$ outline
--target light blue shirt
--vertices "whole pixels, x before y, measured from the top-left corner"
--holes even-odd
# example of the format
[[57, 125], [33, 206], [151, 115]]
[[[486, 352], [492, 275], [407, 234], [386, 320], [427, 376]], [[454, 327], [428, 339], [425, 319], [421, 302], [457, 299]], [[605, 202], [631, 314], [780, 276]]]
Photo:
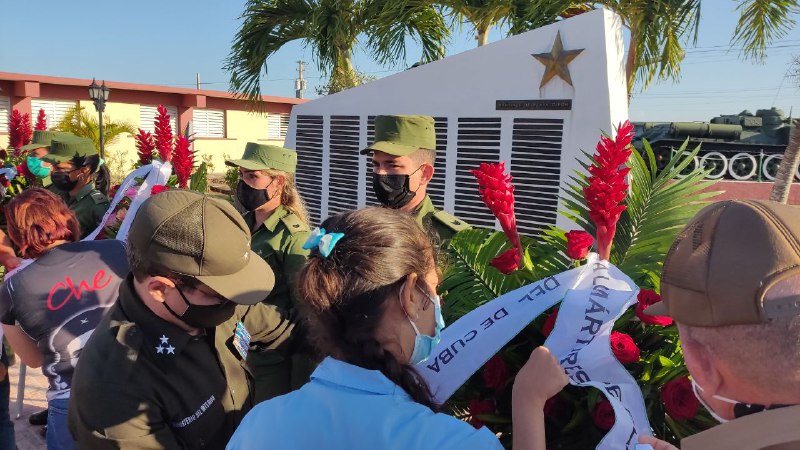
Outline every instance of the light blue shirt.
[[408, 394], [379, 371], [365, 369], [328, 357], [318, 367], [311, 376], [311, 381], [297, 391], [260, 403], [247, 414], [227, 446], [227, 450], [252, 450], [256, 449], [291, 450], [383, 450], [387, 449], [406, 450], [429, 449], [444, 450], [503, 449], [498, 439], [485, 427], [477, 430], [467, 423], [445, 414], [435, 413], [427, 407], [413, 401]]

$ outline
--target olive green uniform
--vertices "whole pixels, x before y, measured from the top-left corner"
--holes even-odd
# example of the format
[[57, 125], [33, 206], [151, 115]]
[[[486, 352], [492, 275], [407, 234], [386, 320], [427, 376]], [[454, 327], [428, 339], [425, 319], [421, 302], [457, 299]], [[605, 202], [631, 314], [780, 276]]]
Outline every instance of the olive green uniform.
[[[245, 214], [244, 218], [252, 234], [251, 248], [269, 264], [275, 275], [275, 287], [265, 302], [289, 310], [296, 306], [295, 277], [308, 258], [309, 251], [302, 248], [311, 233], [309, 227], [281, 205], [259, 227], [255, 228], [255, 214], [251, 212]], [[255, 396], [257, 403], [289, 392], [300, 387], [307, 382], [315, 365], [307, 355], [287, 355], [274, 351], [253, 351], [248, 356], [248, 361], [254, 371], [256, 379]]]
[[[244, 218], [252, 234], [251, 248], [267, 262], [275, 275], [275, 287], [265, 302], [289, 310], [294, 309], [297, 303], [295, 287], [296, 277], [309, 255], [309, 251], [302, 248], [310, 234], [309, 226], [280, 204], [261, 226], [256, 226], [255, 212], [245, 213]], [[289, 355], [262, 349], [257, 345], [252, 347], [247, 359], [255, 374], [255, 394], [257, 403], [289, 392], [300, 387], [307, 382], [315, 367], [312, 357], [305, 353], [297, 353]], [[226, 165], [255, 171], [262, 170], [277, 170], [290, 174], [295, 174], [297, 162], [297, 153], [292, 150], [277, 146], [253, 143], [247, 143], [242, 159], [226, 161]]]
[[464, 221], [444, 211], [435, 208], [429, 196], [427, 194], [425, 198], [418, 208], [415, 214], [415, 219], [419, 226], [428, 233], [431, 238], [440, 248], [444, 248], [449, 242], [449, 240], [458, 232], [472, 227]]
[[101, 222], [110, 205], [109, 199], [91, 184], [89, 184], [80, 189], [73, 198], [66, 193], [61, 194], [68, 206], [76, 215], [80, 227], [81, 239], [93, 231]]
[[[193, 337], [180, 328], [158, 317], [144, 304], [135, 291], [130, 276], [120, 287], [119, 299], [95, 330], [81, 354], [73, 379], [68, 426], [81, 449], [154, 448], [174, 449], [185, 448], [223, 448], [244, 416], [254, 404], [252, 392], [252, 376], [245, 362], [232, 345], [236, 325], [240, 320], [251, 334], [252, 341], [258, 341], [271, 350], [286, 346], [295, 325], [277, 309], [263, 304], [250, 306], [238, 305], [233, 317], [218, 327], [207, 330], [209, 334]], [[77, 402], [73, 399], [91, 399]]]

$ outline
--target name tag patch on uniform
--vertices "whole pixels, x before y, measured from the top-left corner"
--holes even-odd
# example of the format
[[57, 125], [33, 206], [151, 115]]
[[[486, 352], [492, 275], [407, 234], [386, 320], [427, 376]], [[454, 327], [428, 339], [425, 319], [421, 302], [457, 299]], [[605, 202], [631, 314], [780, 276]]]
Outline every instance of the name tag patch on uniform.
[[247, 358], [248, 351], [251, 339], [251, 335], [250, 334], [242, 322], [240, 320], [237, 324], [235, 329], [233, 343], [236, 349], [243, 359]]

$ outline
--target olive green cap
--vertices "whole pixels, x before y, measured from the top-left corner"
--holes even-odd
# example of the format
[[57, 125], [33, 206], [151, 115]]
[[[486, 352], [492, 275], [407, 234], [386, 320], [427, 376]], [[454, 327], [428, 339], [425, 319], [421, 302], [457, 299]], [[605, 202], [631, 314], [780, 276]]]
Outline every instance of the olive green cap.
[[212, 198], [193, 191], [181, 190], [169, 190], [149, 198], [143, 202], [133, 221], [128, 235], [129, 251], [136, 252], [139, 259], [154, 262], [167, 270], [194, 278], [212, 289], [225, 298], [237, 304], [252, 305], [263, 301], [271, 292], [275, 283], [274, 273], [263, 259], [251, 250], [251, 234], [242, 216], [230, 203]]
[[246, 146], [244, 153], [241, 159], [233, 160], [227, 160], [224, 164], [234, 167], [241, 167], [248, 170], [267, 170], [271, 169], [278, 170], [291, 174], [295, 174], [297, 163], [297, 155], [296, 151], [278, 146], [253, 143], [249, 142]]
[[90, 139], [78, 137], [57, 137], [52, 140], [48, 154], [41, 158], [43, 161], [54, 164], [69, 161], [78, 156], [89, 156], [98, 155], [98, 151]]
[[64, 140], [78, 137], [70, 133], [65, 132], [42, 130], [34, 130], [31, 143], [21, 147], [20, 151], [26, 151], [39, 148], [50, 147], [52, 141], [59, 139]]
[[418, 115], [381, 115], [375, 117], [374, 123], [375, 131], [375, 140], [372, 145], [361, 151], [362, 155], [372, 151], [378, 151], [397, 156], [405, 156], [413, 153], [420, 149], [436, 150], [436, 142], [435, 123], [433, 117]]

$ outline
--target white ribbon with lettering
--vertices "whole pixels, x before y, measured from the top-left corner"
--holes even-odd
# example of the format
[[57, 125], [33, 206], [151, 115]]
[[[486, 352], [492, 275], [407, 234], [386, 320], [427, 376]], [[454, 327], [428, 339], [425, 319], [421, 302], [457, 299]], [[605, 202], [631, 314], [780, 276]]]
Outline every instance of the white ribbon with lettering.
[[596, 254], [590, 254], [586, 265], [536, 282], [507, 293], [475, 309], [444, 329], [441, 335], [441, 341], [433, 350], [430, 358], [415, 367], [427, 383], [437, 403], [443, 403], [495, 354], [533, 320], [554, 305], [563, 300], [554, 329], [545, 344], [559, 360], [570, 378], [571, 384], [596, 387], [605, 393], [614, 408], [617, 420], [612, 428], [597, 448], [601, 450], [625, 448], [630, 441], [633, 449], [638, 434], [651, 434], [641, 393], [636, 382], [611, 353], [609, 336], [615, 321], [635, 300], [638, 289], [630, 279], [607, 261], [598, 261]]

